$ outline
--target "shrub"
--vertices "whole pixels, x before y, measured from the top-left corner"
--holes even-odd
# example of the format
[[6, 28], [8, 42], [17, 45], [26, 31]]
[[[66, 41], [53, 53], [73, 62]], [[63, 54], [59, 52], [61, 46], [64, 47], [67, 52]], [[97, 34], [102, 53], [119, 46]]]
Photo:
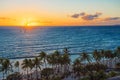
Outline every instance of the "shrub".
[[108, 76], [111, 77], [117, 76], [118, 74], [116, 72], [112, 71], [110, 72], [109, 72]]
[[89, 77], [85, 77], [81, 79], [79, 80], [89, 80]]
[[21, 80], [22, 76], [20, 73], [16, 72], [7, 76], [7, 80]]
[[120, 63], [116, 63], [115, 66], [116, 68], [120, 68]]

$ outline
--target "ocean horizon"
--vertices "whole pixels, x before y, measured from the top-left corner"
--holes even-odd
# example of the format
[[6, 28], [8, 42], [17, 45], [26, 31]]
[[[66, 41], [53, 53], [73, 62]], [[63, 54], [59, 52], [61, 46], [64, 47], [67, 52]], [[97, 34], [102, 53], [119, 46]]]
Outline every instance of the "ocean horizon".
[[71, 54], [79, 53], [84, 51], [86, 52], [90, 52], [96, 49], [100, 50], [101, 49], [109, 50], [108, 49], [114, 50], [116, 47], [120, 46], [120, 26], [116, 26], [118, 25], [114, 26], [65, 26], [59, 27], [61, 26], [55, 27], [33, 27], [32, 29], [28, 29], [21, 27], [8, 27], [10, 26], [2, 27], [1, 25], [0, 30], [0, 57], [10, 58], [19, 57], [26, 57], [35, 56], [42, 51], [44, 51], [49, 54], [56, 50], [62, 51], [64, 48], [68, 48]]

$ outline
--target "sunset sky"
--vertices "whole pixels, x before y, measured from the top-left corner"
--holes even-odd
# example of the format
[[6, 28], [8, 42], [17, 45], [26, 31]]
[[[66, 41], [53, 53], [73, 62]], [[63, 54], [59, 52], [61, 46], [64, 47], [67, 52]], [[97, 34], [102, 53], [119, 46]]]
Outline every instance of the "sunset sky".
[[77, 25], [75, 26], [82, 25], [119, 25], [120, 23], [120, 0], [0, 0], [0, 26], [26, 26], [24, 25], [31, 26], [70, 26]]

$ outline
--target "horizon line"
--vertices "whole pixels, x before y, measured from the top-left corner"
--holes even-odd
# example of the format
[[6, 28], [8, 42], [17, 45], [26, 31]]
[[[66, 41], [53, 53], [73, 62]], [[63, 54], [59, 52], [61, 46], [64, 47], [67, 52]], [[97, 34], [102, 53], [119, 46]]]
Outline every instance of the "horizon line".
[[[27, 26], [30, 27], [85, 27], [98, 26], [98, 27], [101, 26], [101, 27], [104, 26], [120, 26], [120, 24], [116, 25], [118, 24], [114, 25], [52, 25], [54, 26], [50, 25], [52, 26], [48, 25], [49, 26], [45, 25], [47, 26], [43, 25], [45, 26], [41, 25], [43, 26], [40, 25], [34, 26]], [[24, 27], [26, 26], [13, 25], [0, 25], [0, 27]]]

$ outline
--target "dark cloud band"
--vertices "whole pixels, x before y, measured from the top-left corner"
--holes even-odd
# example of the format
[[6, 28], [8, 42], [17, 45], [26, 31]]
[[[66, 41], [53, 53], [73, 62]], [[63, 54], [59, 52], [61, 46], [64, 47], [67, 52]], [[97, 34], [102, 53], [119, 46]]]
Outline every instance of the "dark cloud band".
[[79, 18], [80, 17], [84, 20], [93, 20], [99, 17], [102, 13], [91, 14], [87, 14], [84, 12], [78, 14], [74, 14], [70, 17], [75, 18]]
[[120, 20], [120, 17], [110, 17], [103, 20], [107, 21], [111, 21], [116, 20]]

